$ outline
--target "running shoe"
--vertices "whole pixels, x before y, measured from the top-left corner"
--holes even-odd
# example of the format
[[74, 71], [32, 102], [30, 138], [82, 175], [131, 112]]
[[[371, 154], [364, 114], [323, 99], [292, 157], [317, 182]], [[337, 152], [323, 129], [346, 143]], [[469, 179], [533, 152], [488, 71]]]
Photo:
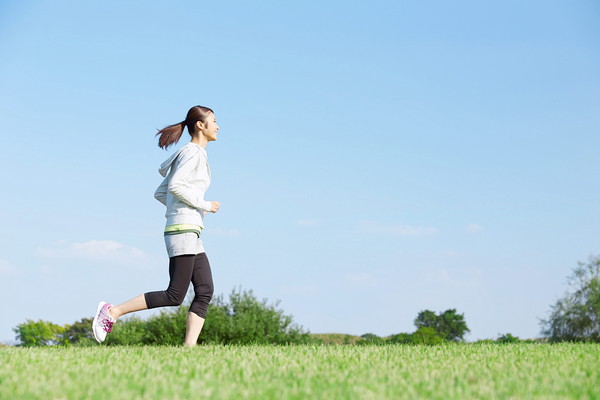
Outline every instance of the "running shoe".
[[101, 344], [105, 339], [107, 334], [111, 332], [113, 325], [116, 320], [110, 315], [108, 310], [112, 305], [112, 304], [101, 301], [98, 306], [96, 315], [93, 321], [92, 328], [95, 339]]

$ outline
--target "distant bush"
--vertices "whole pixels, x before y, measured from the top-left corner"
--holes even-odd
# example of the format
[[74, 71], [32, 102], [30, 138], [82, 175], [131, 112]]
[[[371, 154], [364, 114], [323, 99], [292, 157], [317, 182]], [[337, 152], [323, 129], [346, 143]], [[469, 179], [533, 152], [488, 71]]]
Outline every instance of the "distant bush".
[[91, 328], [93, 318], [84, 318], [72, 324], [68, 324], [64, 326], [64, 330], [58, 335], [58, 343], [67, 345], [74, 344], [84, 346], [92, 345], [96, 343]]
[[471, 344], [482, 345], [486, 345], [493, 344], [497, 343], [497, 341], [493, 339], [480, 339], [476, 341]]
[[214, 298], [209, 309], [203, 331], [199, 339], [200, 343], [229, 343], [233, 344], [266, 343], [280, 344], [293, 343], [307, 343], [311, 342], [310, 334], [294, 323], [292, 316], [284, 314], [283, 310], [277, 308], [278, 302], [269, 305], [266, 299], [260, 301], [254, 296], [252, 291], [234, 290], [230, 294], [228, 303], [224, 300], [222, 295]]
[[519, 344], [526, 344], [545, 343], [549, 341], [543, 338], [527, 339], [522, 339], [509, 333], [499, 335], [497, 339], [490, 339], [488, 338], [484, 339], [480, 339], [474, 342], [469, 343], [472, 344], [479, 345], [484, 344], [512, 344], [510, 343]]
[[413, 340], [413, 344], [419, 344], [434, 345], [444, 343], [445, 339], [439, 335], [433, 327], [419, 327], [412, 335]]
[[424, 344], [427, 345], [434, 345], [441, 344], [447, 341], [437, 333], [434, 328], [430, 327], [420, 327], [413, 333], [400, 333], [389, 337], [388, 342], [390, 343], [420, 345]]
[[152, 317], [147, 320], [144, 327], [145, 329], [144, 344], [155, 345], [181, 345], [184, 341], [186, 329], [186, 322], [189, 305], [184, 306], [180, 306], [174, 309], [162, 310], [159, 314]]
[[334, 333], [326, 333], [324, 334], [312, 334], [313, 341], [316, 343], [328, 345], [353, 345], [361, 342], [362, 338], [358, 336], [348, 334]]
[[35, 321], [31, 320], [27, 320], [23, 323], [18, 325], [13, 330], [16, 334], [16, 338], [20, 343], [21, 346], [27, 346], [56, 345], [60, 343], [62, 338], [61, 335], [65, 330], [62, 326], [49, 322], [41, 320]]
[[105, 343], [108, 345], [134, 345], [147, 344], [152, 341], [148, 333], [147, 325], [148, 321], [143, 320], [135, 316], [129, 316], [114, 324], [112, 332], [108, 335], [107, 335]]
[[389, 337], [388, 341], [391, 343], [406, 344], [414, 344], [413, 337], [414, 336], [410, 333], [398, 333], [400, 334], [395, 334]]
[[[229, 297], [229, 302], [224, 301], [223, 296], [218, 296], [213, 299], [209, 307], [206, 320], [201, 334], [199, 338], [199, 343], [223, 344], [265, 344], [308, 343], [313, 341], [309, 333], [303, 331], [302, 328], [293, 323], [292, 317], [284, 314], [283, 310], [277, 309], [277, 303], [270, 306], [264, 298], [261, 302], [254, 296], [252, 291], [246, 291], [233, 289]], [[186, 321], [189, 305], [189, 303], [173, 309], [164, 310], [158, 315], [153, 316], [144, 321], [135, 317], [130, 317], [115, 323], [112, 333], [107, 336], [107, 344], [114, 345], [129, 345], [134, 344], [157, 345], [180, 345], [184, 341], [186, 329]]]
[[185, 337], [187, 310], [189, 308], [183, 305], [172, 309], [163, 310], [157, 315], [152, 316], [145, 320], [141, 319], [136, 316], [130, 316], [123, 319], [114, 324], [112, 332], [107, 337], [106, 344], [111, 345], [179, 345], [183, 343]]
[[382, 344], [386, 344], [387, 342], [385, 339], [376, 335], [371, 333], [369, 333], [361, 335], [361, 340], [356, 343], [358, 345], [367, 345]]
[[518, 343], [522, 341], [517, 337], [509, 333], [505, 333], [507, 334], [500, 335], [496, 341], [498, 343]]

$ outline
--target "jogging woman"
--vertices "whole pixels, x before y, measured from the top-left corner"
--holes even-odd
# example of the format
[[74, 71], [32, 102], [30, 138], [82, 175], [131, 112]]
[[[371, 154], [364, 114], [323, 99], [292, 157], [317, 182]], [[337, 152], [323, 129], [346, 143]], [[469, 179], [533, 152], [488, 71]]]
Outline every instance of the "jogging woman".
[[167, 290], [145, 293], [117, 306], [100, 301], [93, 323], [93, 333], [99, 343], [103, 342], [117, 319], [126, 314], [141, 310], [169, 306], [179, 306], [183, 301], [191, 281], [195, 294], [187, 316], [184, 346], [195, 346], [204, 323], [209, 303], [213, 294], [213, 284], [210, 266], [200, 236], [204, 226], [203, 218], [207, 212], [216, 213], [220, 207], [219, 202], [204, 200], [204, 195], [210, 184], [210, 171], [205, 148], [208, 142], [217, 140], [218, 125], [213, 111], [208, 107], [196, 106], [189, 110], [185, 120], [180, 123], [167, 126], [158, 132], [160, 148], [166, 149], [179, 140], [186, 126], [191, 136], [191, 141], [178, 150], [161, 165], [159, 172], [165, 178], [155, 193], [155, 198], [166, 206], [166, 224], [164, 238], [169, 259], [169, 271], [170, 281]]

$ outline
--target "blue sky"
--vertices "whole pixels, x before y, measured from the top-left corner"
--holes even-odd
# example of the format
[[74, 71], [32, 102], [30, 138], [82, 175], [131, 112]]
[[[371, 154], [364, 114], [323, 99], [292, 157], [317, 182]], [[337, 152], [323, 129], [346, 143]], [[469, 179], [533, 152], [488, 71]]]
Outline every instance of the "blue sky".
[[98, 301], [122, 302], [141, 293], [167, 288], [167, 257], [163, 243], [164, 209], [151, 195], [161, 180], [156, 168], [170, 153], [156, 147], [155, 130], [182, 120], [189, 107], [198, 104], [214, 108], [221, 128], [218, 141], [207, 145], [213, 180], [206, 199], [221, 201], [221, 211], [207, 217], [204, 238], [218, 295], [240, 286], [279, 304], [299, 324], [314, 333], [389, 334], [414, 331], [413, 321], [420, 310], [443, 311], [452, 307], [463, 313], [471, 332], [466, 339], [494, 338], [506, 331], [521, 337], [539, 336], [539, 318], [546, 317], [550, 306], [566, 289], [566, 278], [576, 263], [600, 252], [600, 191], [598, 185], [600, 134], [600, 6], [593, 1], [411, 2], [386, 1], [272, 2], [131, 2], [4, 1], [0, 6], [0, 113], [4, 232], [0, 246], [0, 341], [14, 341], [13, 327], [27, 319], [42, 319], [65, 324], [93, 314]]

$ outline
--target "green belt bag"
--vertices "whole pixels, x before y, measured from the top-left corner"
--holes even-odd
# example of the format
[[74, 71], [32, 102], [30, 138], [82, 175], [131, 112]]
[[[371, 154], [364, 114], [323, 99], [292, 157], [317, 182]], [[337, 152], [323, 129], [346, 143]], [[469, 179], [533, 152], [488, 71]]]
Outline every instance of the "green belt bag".
[[173, 235], [185, 233], [195, 233], [198, 237], [199, 239], [201, 233], [199, 230], [195, 229], [180, 229], [182, 230], [177, 230], [165, 232], [164, 233], [165, 237], [167, 235]]

